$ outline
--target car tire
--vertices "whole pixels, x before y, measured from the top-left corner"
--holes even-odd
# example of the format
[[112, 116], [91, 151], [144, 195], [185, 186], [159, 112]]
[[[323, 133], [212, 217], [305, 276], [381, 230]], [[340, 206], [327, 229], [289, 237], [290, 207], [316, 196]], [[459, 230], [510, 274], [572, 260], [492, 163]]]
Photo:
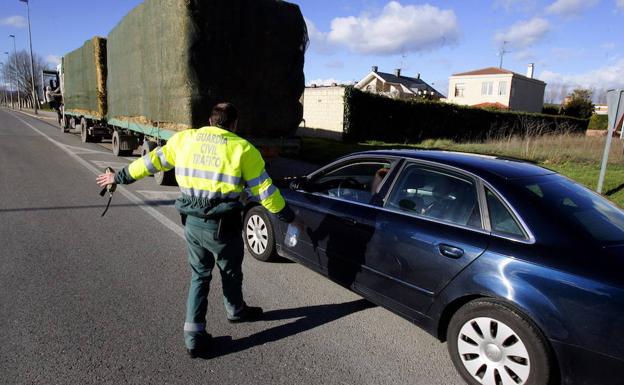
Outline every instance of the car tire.
[[260, 261], [267, 262], [274, 261], [277, 257], [276, 251], [274, 230], [268, 214], [262, 206], [254, 206], [245, 214], [243, 233], [246, 247], [250, 254], [256, 259]]
[[550, 350], [545, 338], [541, 332], [529, 318], [510, 306], [495, 300], [481, 299], [467, 303], [454, 314], [450, 322], [447, 333], [448, 350], [453, 364], [467, 383], [474, 385], [492, 384], [509, 385], [548, 385], [550, 381], [552, 364]]

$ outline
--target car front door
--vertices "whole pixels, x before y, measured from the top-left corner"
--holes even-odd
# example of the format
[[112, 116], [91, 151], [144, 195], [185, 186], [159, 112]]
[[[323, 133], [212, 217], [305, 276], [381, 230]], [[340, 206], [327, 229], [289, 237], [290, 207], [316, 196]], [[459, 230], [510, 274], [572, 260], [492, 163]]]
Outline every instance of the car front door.
[[283, 250], [301, 260], [313, 264], [330, 278], [346, 286], [351, 286], [360, 272], [369, 243], [375, 231], [379, 207], [371, 203], [375, 194], [380, 188], [396, 161], [387, 158], [373, 157], [359, 157], [346, 160], [330, 166], [311, 176], [306, 186], [297, 191], [287, 191], [285, 195], [291, 207], [296, 213], [296, 220], [304, 232], [299, 235], [297, 244], [292, 247], [284, 245]]
[[436, 294], [440, 292], [453, 277], [484, 252], [488, 245], [489, 235], [483, 228], [476, 179], [453, 170], [408, 161], [403, 167], [384, 200], [383, 208], [377, 217], [377, 228], [366, 255], [366, 274], [362, 274], [358, 284], [371, 291], [389, 306], [406, 315], [415, 311], [422, 313], [426, 312]]

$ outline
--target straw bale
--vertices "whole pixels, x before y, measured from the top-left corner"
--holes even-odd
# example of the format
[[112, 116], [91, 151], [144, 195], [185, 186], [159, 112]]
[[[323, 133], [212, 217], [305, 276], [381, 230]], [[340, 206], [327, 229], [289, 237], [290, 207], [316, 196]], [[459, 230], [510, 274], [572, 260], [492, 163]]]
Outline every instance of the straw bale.
[[107, 100], [106, 85], [107, 71], [106, 38], [95, 37], [87, 41], [82, 47], [67, 54], [63, 59], [64, 83], [64, 97], [65, 109], [70, 112], [91, 115], [98, 118], [104, 118], [107, 113]]
[[198, 127], [207, 125], [210, 111], [217, 102], [230, 101], [238, 107], [240, 112], [239, 127], [244, 135], [262, 137], [286, 136], [294, 133], [302, 117], [302, 107], [299, 100], [304, 88], [303, 63], [308, 40], [305, 24], [298, 6], [282, 1], [271, 0], [146, 0], [127, 15], [108, 36], [108, 93], [109, 118], [140, 117], [150, 124], [173, 124], [182, 127]]

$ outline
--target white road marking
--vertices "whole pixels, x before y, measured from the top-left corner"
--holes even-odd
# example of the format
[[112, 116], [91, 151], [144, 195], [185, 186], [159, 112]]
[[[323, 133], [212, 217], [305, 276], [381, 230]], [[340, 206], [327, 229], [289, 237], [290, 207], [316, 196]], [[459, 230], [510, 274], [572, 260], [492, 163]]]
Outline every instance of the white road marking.
[[73, 153], [78, 155], [79, 154], [109, 154], [109, 152], [94, 150], [89, 149], [80, 147], [63, 144], [62, 145], [64, 146]]
[[[185, 240], [184, 228], [175, 222], [165, 216], [152, 207], [142, 204], [145, 202], [142, 200], [126, 188], [122, 186], [117, 186], [117, 191], [124, 195], [128, 199], [150, 215], [181, 238]], [[87, 169], [96, 175], [100, 175], [101, 171], [87, 161], [81, 158], [67, 149], [65, 145], [53, 139], [21, 118], [12, 113], [11, 113], [14, 117], [48, 140]]]
[[155, 191], [137, 190], [136, 192], [140, 194], [144, 197], [149, 200], [174, 200], [180, 197], [181, 193], [178, 191]]
[[107, 168], [107, 167], [111, 167], [115, 170], [119, 170], [122, 169], [128, 165], [127, 163], [113, 162], [101, 161], [91, 160], [90, 162], [96, 165], [99, 169], [103, 170]]

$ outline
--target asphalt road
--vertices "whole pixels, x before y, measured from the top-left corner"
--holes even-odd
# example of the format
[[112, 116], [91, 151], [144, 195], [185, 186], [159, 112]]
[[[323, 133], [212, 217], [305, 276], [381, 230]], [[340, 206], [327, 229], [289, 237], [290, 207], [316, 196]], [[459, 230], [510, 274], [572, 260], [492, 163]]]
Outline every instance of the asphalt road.
[[106, 217], [100, 218], [107, 199], [99, 197], [94, 174], [108, 165], [119, 168], [134, 158], [116, 158], [102, 144], [82, 144], [77, 135], [63, 134], [53, 124], [0, 108], [0, 384], [8, 384], [320, 384], [463, 384], [447, 356], [446, 346], [408, 322], [295, 263], [261, 263], [248, 256], [244, 263], [244, 290], [247, 303], [264, 307], [267, 319], [255, 323], [231, 325], [226, 321], [220, 294], [220, 279], [216, 273], [209, 299], [208, 330], [216, 337], [213, 359], [188, 359], [183, 345], [182, 330], [189, 275], [180, 222], [172, 204], [177, 194], [175, 187], [158, 187], [150, 177], [118, 192]]

